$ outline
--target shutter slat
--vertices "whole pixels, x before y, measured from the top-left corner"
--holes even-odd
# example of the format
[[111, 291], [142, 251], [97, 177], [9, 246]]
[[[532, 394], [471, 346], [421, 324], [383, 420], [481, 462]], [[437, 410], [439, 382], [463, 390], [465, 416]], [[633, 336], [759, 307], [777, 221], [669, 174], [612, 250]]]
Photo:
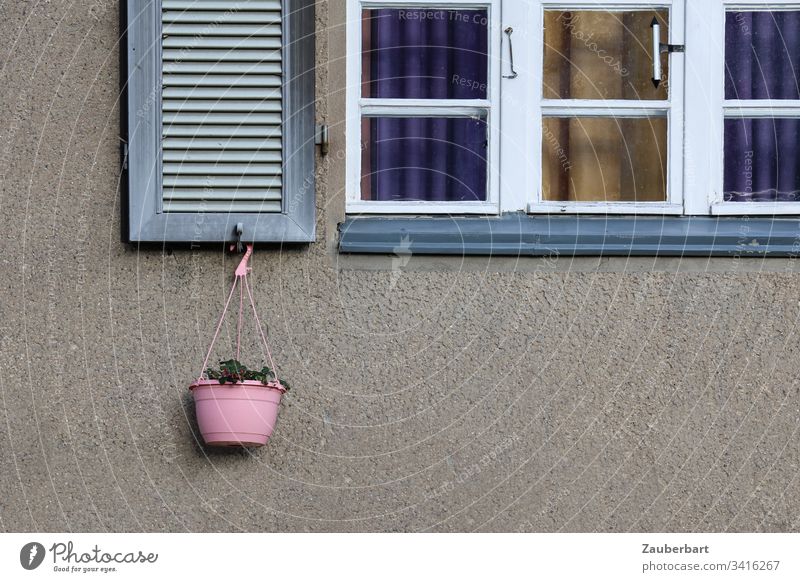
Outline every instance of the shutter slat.
[[281, 8], [281, 0], [239, 0], [235, 1], [227, 0], [162, 0], [162, 10], [168, 11], [173, 10], [212, 11], [241, 11], [245, 10], [252, 11], [275, 11], [280, 12]]
[[164, 176], [170, 175], [181, 176], [207, 175], [212, 174], [218, 176], [261, 176], [268, 177], [281, 175], [281, 167], [280, 163], [275, 164], [263, 163], [228, 164], [194, 163], [163, 163], [163, 170]]
[[227, 10], [223, 12], [219, 11], [173, 11], [167, 10], [163, 12], [163, 23], [188, 24], [200, 23], [205, 24], [270, 24], [279, 23], [281, 19], [280, 12], [266, 10], [258, 11], [243, 11]]
[[187, 112], [183, 111], [181, 112], [165, 112], [163, 115], [163, 121], [164, 125], [230, 125], [234, 126], [247, 125], [280, 125], [282, 118], [280, 113], [217, 113], [209, 112], [203, 113]]
[[191, 48], [164, 49], [162, 55], [163, 61], [170, 61], [166, 66], [175, 65], [171, 61], [186, 62], [198, 61], [218, 63], [244, 63], [248, 62], [273, 63], [280, 65], [282, 56], [280, 51], [273, 50], [269, 51], [262, 50], [240, 49], [236, 47], [232, 47], [226, 50], [214, 50], [204, 47]]
[[243, 100], [276, 101], [280, 101], [281, 97], [281, 91], [280, 87], [267, 90], [263, 87], [198, 87], [164, 87], [162, 94], [163, 99], [208, 99], [216, 101], [229, 99], [234, 100], [238, 99]]
[[233, 138], [246, 137], [269, 138], [275, 139], [280, 137], [281, 133], [279, 126], [234, 126], [208, 125], [188, 125], [172, 124], [170, 125], [165, 125], [163, 129], [164, 137], [212, 137]]
[[162, 45], [165, 53], [170, 50], [183, 49], [179, 52], [186, 54], [192, 51], [199, 50], [226, 49], [253, 50], [273, 50], [281, 48], [281, 40], [280, 36], [270, 37], [244, 37], [240, 36], [228, 37], [223, 36], [209, 37], [197, 37], [169, 36], [163, 39]]
[[258, 151], [249, 150], [243, 151], [226, 151], [222, 150], [212, 151], [195, 150], [165, 149], [163, 155], [164, 162], [179, 162], [183, 163], [202, 162], [213, 164], [235, 162], [252, 163], [267, 162], [280, 164], [282, 159], [281, 152], [272, 150]]
[[282, 212], [282, 19], [281, 0], [162, 0], [162, 210], [166, 212]]
[[165, 62], [163, 65], [163, 73], [173, 75], [280, 75], [281, 71], [281, 62], [273, 63], [262, 62], [256, 63], [223, 62], [221, 63], [203, 63], [193, 62], [179, 63]]
[[[200, 37], [210, 36], [243, 37], [252, 37], [256, 36], [267, 37], [280, 37], [281, 33], [280, 18], [273, 23], [251, 25], [203, 23], [193, 24], [174, 24], [164, 23], [162, 30], [162, 34], [168, 37], [173, 36]], [[189, 11], [185, 14], [191, 14]]]
[[198, 112], [206, 112], [210, 113], [227, 112], [257, 113], [270, 112], [280, 113], [282, 105], [280, 98], [278, 99], [266, 99], [258, 101], [228, 100], [169, 100], [165, 99], [162, 106], [163, 112], [179, 112], [183, 113]]
[[280, 177], [264, 176], [179, 176], [165, 175], [163, 179], [164, 188], [194, 188], [198, 189], [198, 197], [202, 196], [202, 192], [207, 189], [214, 189], [221, 188], [226, 189], [257, 188], [266, 189], [279, 187], [282, 183]]
[[163, 83], [164, 87], [177, 86], [206, 87], [206, 86], [229, 87], [255, 87], [275, 89], [281, 87], [281, 78], [279, 74], [273, 75], [197, 75], [163, 74]]
[[[245, 201], [256, 202], [264, 200], [281, 200], [281, 193], [280, 188], [274, 189], [251, 189], [242, 188], [238, 189], [222, 189], [206, 190], [204, 197], [205, 200], [227, 201]], [[172, 189], [166, 190], [164, 196], [165, 200], [178, 201], [176, 200], [189, 201], [197, 199], [197, 193], [196, 189], [177, 189]]]
[[272, 138], [227, 138], [183, 137], [165, 138], [162, 142], [162, 147], [165, 151], [170, 150], [199, 150], [223, 152], [236, 151], [248, 151], [255, 152], [265, 150], [281, 150], [282, 142], [279, 135]]
[[212, 212], [235, 213], [239, 212], [254, 213], [277, 213], [281, 212], [281, 201], [275, 201], [251, 202], [238, 200], [229, 202], [225, 201], [203, 201], [164, 201], [163, 206], [164, 212], [182, 212], [189, 213]]

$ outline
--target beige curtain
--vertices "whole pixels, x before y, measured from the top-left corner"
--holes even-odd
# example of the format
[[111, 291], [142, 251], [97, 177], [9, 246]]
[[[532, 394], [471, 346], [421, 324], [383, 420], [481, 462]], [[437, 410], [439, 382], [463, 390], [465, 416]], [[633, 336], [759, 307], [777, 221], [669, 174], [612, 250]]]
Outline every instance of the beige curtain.
[[[664, 201], [666, 196], [667, 123], [665, 118], [576, 118], [545, 118], [543, 128], [543, 194], [546, 201]], [[666, 83], [656, 90], [651, 81], [652, 68], [651, 21], [656, 12], [548, 11], [545, 15], [544, 97], [551, 99], [667, 99]], [[666, 11], [657, 13], [662, 25], [662, 34], [667, 38]]]

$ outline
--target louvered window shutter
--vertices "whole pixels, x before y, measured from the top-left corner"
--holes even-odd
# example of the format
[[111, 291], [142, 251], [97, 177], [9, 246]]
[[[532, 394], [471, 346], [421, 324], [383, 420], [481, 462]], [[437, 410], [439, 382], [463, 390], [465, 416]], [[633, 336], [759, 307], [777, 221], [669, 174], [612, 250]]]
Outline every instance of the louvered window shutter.
[[127, 7], [127, 136], [127, 239], [133, 242], [222, 242], [234, 239], [236, 224], [244, 224], [244, 240], [256, 242], [308, 242], [314, 239], [314, 85], [313, 0], [129, 0]]

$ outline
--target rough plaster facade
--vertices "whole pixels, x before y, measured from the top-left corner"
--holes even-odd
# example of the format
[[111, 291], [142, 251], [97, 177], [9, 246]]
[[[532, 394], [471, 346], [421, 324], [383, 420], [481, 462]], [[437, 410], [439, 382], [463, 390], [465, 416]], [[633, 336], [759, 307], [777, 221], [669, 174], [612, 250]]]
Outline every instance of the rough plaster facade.
[[206, 450], [198, 445], [188, 384], [195, 377], [236, 260], [218, 250], [194, 251], [138, 250], [120, 243], [118, 5], [114, 1], [2, 0], [0, 4], [0, 281], [2, 288], [0, 344], [0, 530], [145, 531], [799, 531], [800, 523], [798, 349], [798, 275], [793, 261], [734, 260], [446, 259], [400, 256], [370, 259], [336, 254], [336, 225], [343, 218], [344, 0], [318, 3], [318, 118], [331, 124], [331, 155], [318, 162], [318, 242], [305, 248], [257, 251], [254, 265], [257, 300], [267, 321], [283, 373], [296, 388], [285, 401], [274, 438], [266, 449], [244, 452]]

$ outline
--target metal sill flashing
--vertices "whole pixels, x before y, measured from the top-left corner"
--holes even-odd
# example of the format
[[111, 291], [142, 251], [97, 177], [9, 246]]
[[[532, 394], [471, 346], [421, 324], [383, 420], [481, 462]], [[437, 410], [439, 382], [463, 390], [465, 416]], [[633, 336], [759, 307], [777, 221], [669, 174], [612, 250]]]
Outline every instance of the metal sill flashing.
[[538, 216], [516, 213], [498, 217], [407, 218], [403, 217], [351, 217], [339, 225], [339, 249], [341, 253], [380, 254], [507, 256], [692, 256], [793, 257], [800, 256], [800, 218], [727, 217]]

